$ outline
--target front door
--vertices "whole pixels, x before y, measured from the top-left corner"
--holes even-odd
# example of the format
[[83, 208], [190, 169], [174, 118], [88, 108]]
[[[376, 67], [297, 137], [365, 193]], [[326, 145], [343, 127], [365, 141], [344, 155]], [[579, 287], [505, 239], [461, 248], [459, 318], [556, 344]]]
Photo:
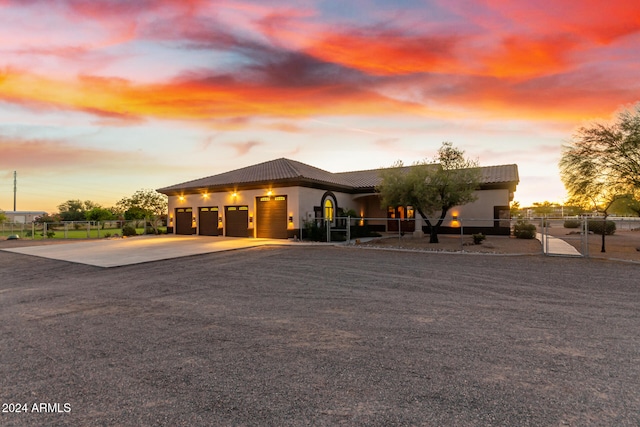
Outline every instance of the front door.
[[393, 232], [397, 232], [400, 226], [400, 231], [405, 232], [411, 232], [415, 231], [415, 217], [413, 207], [397, 206], [399, 207], [388, 207], [388, 218], [387, 231]]

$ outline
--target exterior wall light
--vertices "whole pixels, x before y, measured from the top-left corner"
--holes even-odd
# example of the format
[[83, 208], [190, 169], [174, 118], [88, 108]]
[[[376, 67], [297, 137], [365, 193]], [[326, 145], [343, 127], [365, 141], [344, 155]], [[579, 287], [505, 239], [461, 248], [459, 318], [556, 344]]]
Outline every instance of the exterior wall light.
[[249, 223], [253, 223], [253, 214], [250, 214], [249, 217]]
[[270, 196], [273, 194], [272, 190], [268, 190], [267, 195]]
[[185, 197], [181, 195], [180, 197], [179, 195], [179, 199], [181, 202], [185, 200]]
[[452, 218], [455, 222], [456, 221], [458, 220], [458, 216], [457, 214], [453, 214]]

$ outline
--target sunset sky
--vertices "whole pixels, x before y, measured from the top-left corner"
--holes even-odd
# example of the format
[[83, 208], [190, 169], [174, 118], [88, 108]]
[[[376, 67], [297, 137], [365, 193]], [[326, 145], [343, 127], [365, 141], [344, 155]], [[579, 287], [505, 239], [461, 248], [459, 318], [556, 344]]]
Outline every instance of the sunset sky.
[[525, 206], [537, 201], [562, 202], [565, 196], [557, 165], [562, 147], [576, 127], [594, 120], [608, 120], [618, 109], [640, 101], [640, 4], [637, 0], [471, 1], [427, 0], [366, 1], [250, 0], [0, 0], [0, 209], [13, 210], [13, 171], [18, 173], [17, 209], [56, 212], [59, 204], [70, 199], [92, 200], [107, 207], [143, 188], [154, 189], [282, 157], [293, 159], [333, 172], [386, 167], [399, 160], [409, 163], [434, 156], [443, 141], [450, 141], [484, 166], [517, 163], [521, 179], [514, 198]]

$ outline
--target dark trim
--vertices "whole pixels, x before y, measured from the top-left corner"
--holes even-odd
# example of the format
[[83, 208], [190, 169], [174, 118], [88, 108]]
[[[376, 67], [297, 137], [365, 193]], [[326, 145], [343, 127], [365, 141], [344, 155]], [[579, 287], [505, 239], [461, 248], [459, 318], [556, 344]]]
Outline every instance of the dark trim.
[[[512, 233], [510, 227], [480, 227], [465, 226], [463, 229], [463, 234], [468, 235], [480, 233], [487, 235], [504, 235], [508, 236]], [[438, 230], [438, 234], [455, 235], [460, 235], [461, 233], [460, 227], [440, 226]], [[422, 231], [426, 234], [430, 233], [430, 226], [423, 226]]]
[[334, 206], [333, 207], [333, 221], [331, 221], [332, 224], [335, 223], [335, 219], [338, 215], [338, 205], [336, 196], [330, 191], [326, 191], [323, 195], [321, 199], [320, 208], [321, 217], [324, 217], [325, 203], [329, 197], [332, 201]]

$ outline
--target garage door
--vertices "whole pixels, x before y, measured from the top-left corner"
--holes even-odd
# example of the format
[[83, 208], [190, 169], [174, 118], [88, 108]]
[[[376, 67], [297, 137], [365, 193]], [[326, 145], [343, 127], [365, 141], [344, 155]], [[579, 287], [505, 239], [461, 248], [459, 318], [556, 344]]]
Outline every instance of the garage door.
[[225, 235], [233, 237], [248, 237], [248, 206], [225, 206], [225, 229], [226, 227]]
[[175, 213], [176, 225], [176, 234], [189, 235], [194, 234], [194, 230], [192, 226], [192, 222], [193, 212], [192, 208], [177, 208]]
[[264, 238], [287, 238], [287, 200], [286, 196], [272, 196], [268, 197], [258, 197], [256, 201], [256, 236]]
[[218, 236], [218, 207], [200, 207], [199, 210], [199, 234], [209, 236]]

